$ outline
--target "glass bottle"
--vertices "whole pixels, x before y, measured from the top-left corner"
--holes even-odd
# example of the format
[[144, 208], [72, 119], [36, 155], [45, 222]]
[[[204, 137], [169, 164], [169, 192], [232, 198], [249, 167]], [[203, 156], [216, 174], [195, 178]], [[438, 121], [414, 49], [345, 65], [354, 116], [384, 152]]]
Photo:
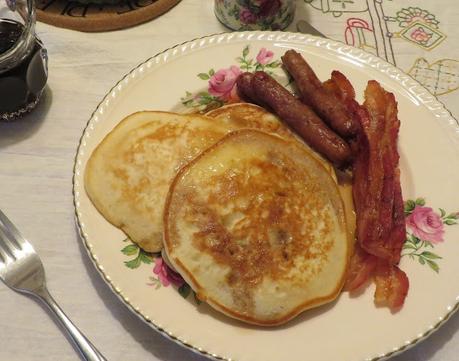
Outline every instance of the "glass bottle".
[[35, 5], [34, 0], [0, 0], [0, 121], [10, 121], [30, 111], [37, 105], [47, 81], [47, 53], [41, 41], [35, 35]]

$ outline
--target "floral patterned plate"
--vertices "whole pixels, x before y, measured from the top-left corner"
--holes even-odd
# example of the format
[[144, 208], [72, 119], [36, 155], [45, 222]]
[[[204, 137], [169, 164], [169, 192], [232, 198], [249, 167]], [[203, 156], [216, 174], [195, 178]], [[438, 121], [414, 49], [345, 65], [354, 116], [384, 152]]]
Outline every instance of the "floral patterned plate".
[[[374, 56], [334, 41], [298, 34], [275, 32], [246, 32], [216, 35], [194, 40], [167, 50], [149, 59], [130, 72], [106, 95], [93, 114], [82, 136], [76, 157], [74, 175], [74, 197], [77, 220], [85, 246], [98, 270], [113, 290], [138, 316], [160, 332], [194, 351], [219, 359], [247, 361], [284, 360], [287, 354], [289, 360], [356, 361], [381, 359], [402, 351], [427, 336], [441, 325], [459, 306], [459, 286], [456, 281], [459, 273], [459, 238], [457, 189], [459, 182], [459, 124], [442, 105], [420, 85], [395, 67]], [[279, 63], [280, 56], [289, 48], [294, 48], [304, 54], [322, 79], [326, 79], [333, 69], [338, 69], [351, 79], [360, 97], [368, 79], [376, 79], [387, 89], [396, 94], [401, 122], [400, 143], [402, 183], [408, 232], [400, 267], [410, 276], [410, 290], [404, 307], [397, 313], [374, 307], [372, 286], [356, 298], [344, 292], [336, 302], [303, 314], [284, 326], [268, 329], [245, 325], [217, 313], [205, 304], [198, 302], [180, 276], [169, 269], [160, 256], [143, 252], [98, 213], [85, 194], [83, 180], [85, 165], [92, 150], [121, 119], [132, 112], [149, 109], [164, 110], [204, 111], [238, 99], [233, 84], [239, 72], [262, 69], [271, 73], [287, 86], [290, 82]]]

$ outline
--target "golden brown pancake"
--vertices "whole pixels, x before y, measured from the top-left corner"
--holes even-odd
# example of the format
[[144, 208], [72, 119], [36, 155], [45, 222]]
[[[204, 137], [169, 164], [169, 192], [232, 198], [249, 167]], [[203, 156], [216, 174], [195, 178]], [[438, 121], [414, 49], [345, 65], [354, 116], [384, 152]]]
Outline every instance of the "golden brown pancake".
[[228, 132], [228, 128], [216, 123], [214, 119], [197, 115], [182, 115], [165, 112], [150, 111], [134, 113], [123, 120], [109, 133], [93, 152], [87, 164], [85, 172], [85, 186], [88, 196], [99, 211], [107, 220], [124, 231], [131, 239], [146, 251], [157, 252], [162, 249], [163, 229], [162, 215], [166, 196], [171, 182], [179, 169], [202, 151], [217, 141]]
[[170, 188], [164, 212], [165, 248], [170, 262], [203, 301], [229, 316], [249, 323], [261, 325], [276, 325], [284, 323], [305, 310], [330, 302], [336, 298], [342, 287], [349, 256], [349, 250], [343, 205], [336, 183], [325, 168], [303, 146], [260, 131], [246, 129], [233, 132], [206, 150], [179, 171]]
[[261, 107], [250, 103], [234, 103], [209, 111], [205, 115], [217, 119], [227, 125], [233, 130], [247, 128], [257, 129], [269, 133], [274, 133], [285, 139], [298, 140], [296, 136], [277, 116]]
[[318, 160], [323, 164], [336, 180], [334, 169], [330, 162], [314, 151], [297, 135], [286, 126], [282, 120], [274, 114], [259, 106], [249, 103], [232, 103], [207, 112], [206, 116], [218, 119], [219, 122], [224, 124], [233, 130], [244, 129], [257, 129], [269, 133], [275, 134], [286, 140], [298, 142], [304, 147]]

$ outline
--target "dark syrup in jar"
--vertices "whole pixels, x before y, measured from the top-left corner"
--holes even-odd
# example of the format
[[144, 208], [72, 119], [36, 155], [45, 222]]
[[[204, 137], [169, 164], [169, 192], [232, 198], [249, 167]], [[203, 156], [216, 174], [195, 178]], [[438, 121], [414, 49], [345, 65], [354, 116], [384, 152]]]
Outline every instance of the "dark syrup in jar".
[[23, 30], [23, 26], [21, 24], [10, 21], [0, 20], [0, 55], [13, 47], [13, 46], [21, 36]]
[[[35, 42], [26, 58], [14, 67], [2, 73], [0, 63], [0, 120], [10, 120], [30, 110], [36, 105], [46, 83], [47, 77], [47, 63], [46, 52], [40, 40], [35, 39]], [[19, 39], [24, 29], [22, 24], [12, 20], [6, 19], [0, 19], [0, 55], [12, 48]]]

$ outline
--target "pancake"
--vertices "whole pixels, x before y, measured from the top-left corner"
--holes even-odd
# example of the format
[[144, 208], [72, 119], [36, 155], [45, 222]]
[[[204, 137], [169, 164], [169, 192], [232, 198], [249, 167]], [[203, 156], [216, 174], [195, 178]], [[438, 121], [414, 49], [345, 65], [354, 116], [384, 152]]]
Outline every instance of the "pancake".
[[303, 146], [260, 131], [247, 129], [230, 133], [181, 169], [171, 185], [164, 211], [164, 236], [165, 250], [170, 262], [197, 294], [199, 298], [226, 315], [249, 323], [268, 326], [282, 324], [305, 310], [330, 302], [336, 298], [342, 288], [349, 257], [349, 248], [343, 204], [336, 183], [325, 168]]
[[198, 115], [181, 115], [172, 113], [152, 111], [134, 113], [123, 120], [108, 134], [93, 152], [86, 166], [85, 175], [85, 189], [93, 204], [108, 221], [125, 232], [130, 239], [146, 251], [157, 252], [162, 249], [163, 229], [162, 214], [167, 193], [171, 182], [179, 169], [206, 148], [213, 144], [230, 130], [223, 125], [218, 125], [214, 119]]
[[298, 140], [296, 136], [277, 116], [261, 107], [250, 103], [232, 103], [210, 111], [205, 114], [207, 116], [218, 119], [220, 124], [220, 122], [225, 124], [233, 130], [247, 128], [257, 129], [269, 133], [274, 133], [285, 139]]
[[335, 171], [335, 169], [331, 163], [319, 154], [310, 148], [306, 143], [274, 114], [257, 105], [249, 103], [232, 103], [207, 112], [206, 116], [212, 117], [217, 119], [233, 130], [249, 128], [261, 130], [265, 132], [275, 134], [287, 140], [300, 142], [303, 146], [307, 148], [311, 155], [317, 159], [327, 170], [338, 185], [339, 190], [344, 203], [348, 233], [352, 245], [355, 237], [355, 214], [352, 195], [352, 176], [343, 172], [338, 171], [339, 177]]
[[320, 155], [314, 151], [297, 135], [274, 114], [257, 105], [246, 103], [232, 103], [207, 112], [206, 116], [218, 119], [220, 124], [222, 123], [233, 130], [244, 129], [248, 128], [253, 129], [257, 129], [269, 133], [275, 134], [286, 140], [295, 141], [299, 142], [310, 151], [313, 156], [323, 164], [336, 180], [336, 176], [332, 165]]
[[295, 133], [274, 114], [257, 105], [249, 103], [232, 103], [210, 111], [204, 115], [215, 118], [233, 130], [250, 128], [261, 130], [268, 133], [275, 134], [287, 140], [301, 143], [310, 153], [314, 157], [324, 166], [338, 185], [339, 190], [344, 203], [347, 227], [350, 242], [352, 247], [354, 243], [356, 223], [352, 192], [352, 175], [340, 171], [336, 171], [331, 163], [311, 148]]

